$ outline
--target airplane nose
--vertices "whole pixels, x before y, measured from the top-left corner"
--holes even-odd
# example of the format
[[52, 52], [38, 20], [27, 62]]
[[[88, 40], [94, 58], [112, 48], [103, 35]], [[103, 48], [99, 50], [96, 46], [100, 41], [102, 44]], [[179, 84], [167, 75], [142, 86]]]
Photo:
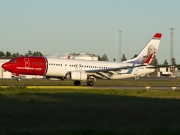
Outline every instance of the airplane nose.
[[4, 63], [1, 67], [6, 70], [8, 66], [8, 64]]
[[1, 67], [5, 70], [10, 72], [14, 72], [14, 70], [13, 65], [9, 62], [5, 62], [7, 63], [4, 63]]

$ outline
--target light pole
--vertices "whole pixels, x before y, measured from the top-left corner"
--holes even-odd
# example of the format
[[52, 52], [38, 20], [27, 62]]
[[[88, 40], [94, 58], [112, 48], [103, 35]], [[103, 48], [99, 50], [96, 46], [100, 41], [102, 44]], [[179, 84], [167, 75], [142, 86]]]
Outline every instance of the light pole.
[[173, 53], [173, 32], [174, 28], [170, 28], [171, 32], [171, 42], [170, 55], [170, 60], [171, 66], [173, 63], [172, 59], [174, 58]]
[[121, 62], [121, 32], [123, 31], [119, 31], [119, 62]]

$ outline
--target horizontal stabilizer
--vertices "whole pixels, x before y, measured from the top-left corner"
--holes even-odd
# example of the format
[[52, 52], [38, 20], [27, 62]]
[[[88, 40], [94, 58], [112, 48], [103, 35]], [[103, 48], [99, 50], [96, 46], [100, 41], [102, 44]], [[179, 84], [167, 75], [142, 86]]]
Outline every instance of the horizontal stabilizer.
[[150, 65], [145, 68], [166, 68], [174, 66], [172, 65], [160, 65], [152, 66]]

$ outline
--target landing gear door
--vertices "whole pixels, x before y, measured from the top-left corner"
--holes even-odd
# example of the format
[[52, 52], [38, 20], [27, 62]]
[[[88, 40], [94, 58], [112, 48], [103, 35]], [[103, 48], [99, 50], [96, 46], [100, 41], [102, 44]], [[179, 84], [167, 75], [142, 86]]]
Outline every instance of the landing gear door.
[[24, 58], [25, 63], [25, 67], [30, 67], [30, 63], [28, 58]]

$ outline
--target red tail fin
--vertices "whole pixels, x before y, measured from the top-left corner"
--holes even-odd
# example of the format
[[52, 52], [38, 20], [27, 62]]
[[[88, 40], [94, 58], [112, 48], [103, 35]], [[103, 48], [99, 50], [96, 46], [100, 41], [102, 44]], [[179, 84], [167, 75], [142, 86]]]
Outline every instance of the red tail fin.
[[157, 38], [160, 39], [162, 35], [161, 33], [156, 33], [153, 38]]
[[70, 55], [68, 55], [67, 59], [70, 59]]

